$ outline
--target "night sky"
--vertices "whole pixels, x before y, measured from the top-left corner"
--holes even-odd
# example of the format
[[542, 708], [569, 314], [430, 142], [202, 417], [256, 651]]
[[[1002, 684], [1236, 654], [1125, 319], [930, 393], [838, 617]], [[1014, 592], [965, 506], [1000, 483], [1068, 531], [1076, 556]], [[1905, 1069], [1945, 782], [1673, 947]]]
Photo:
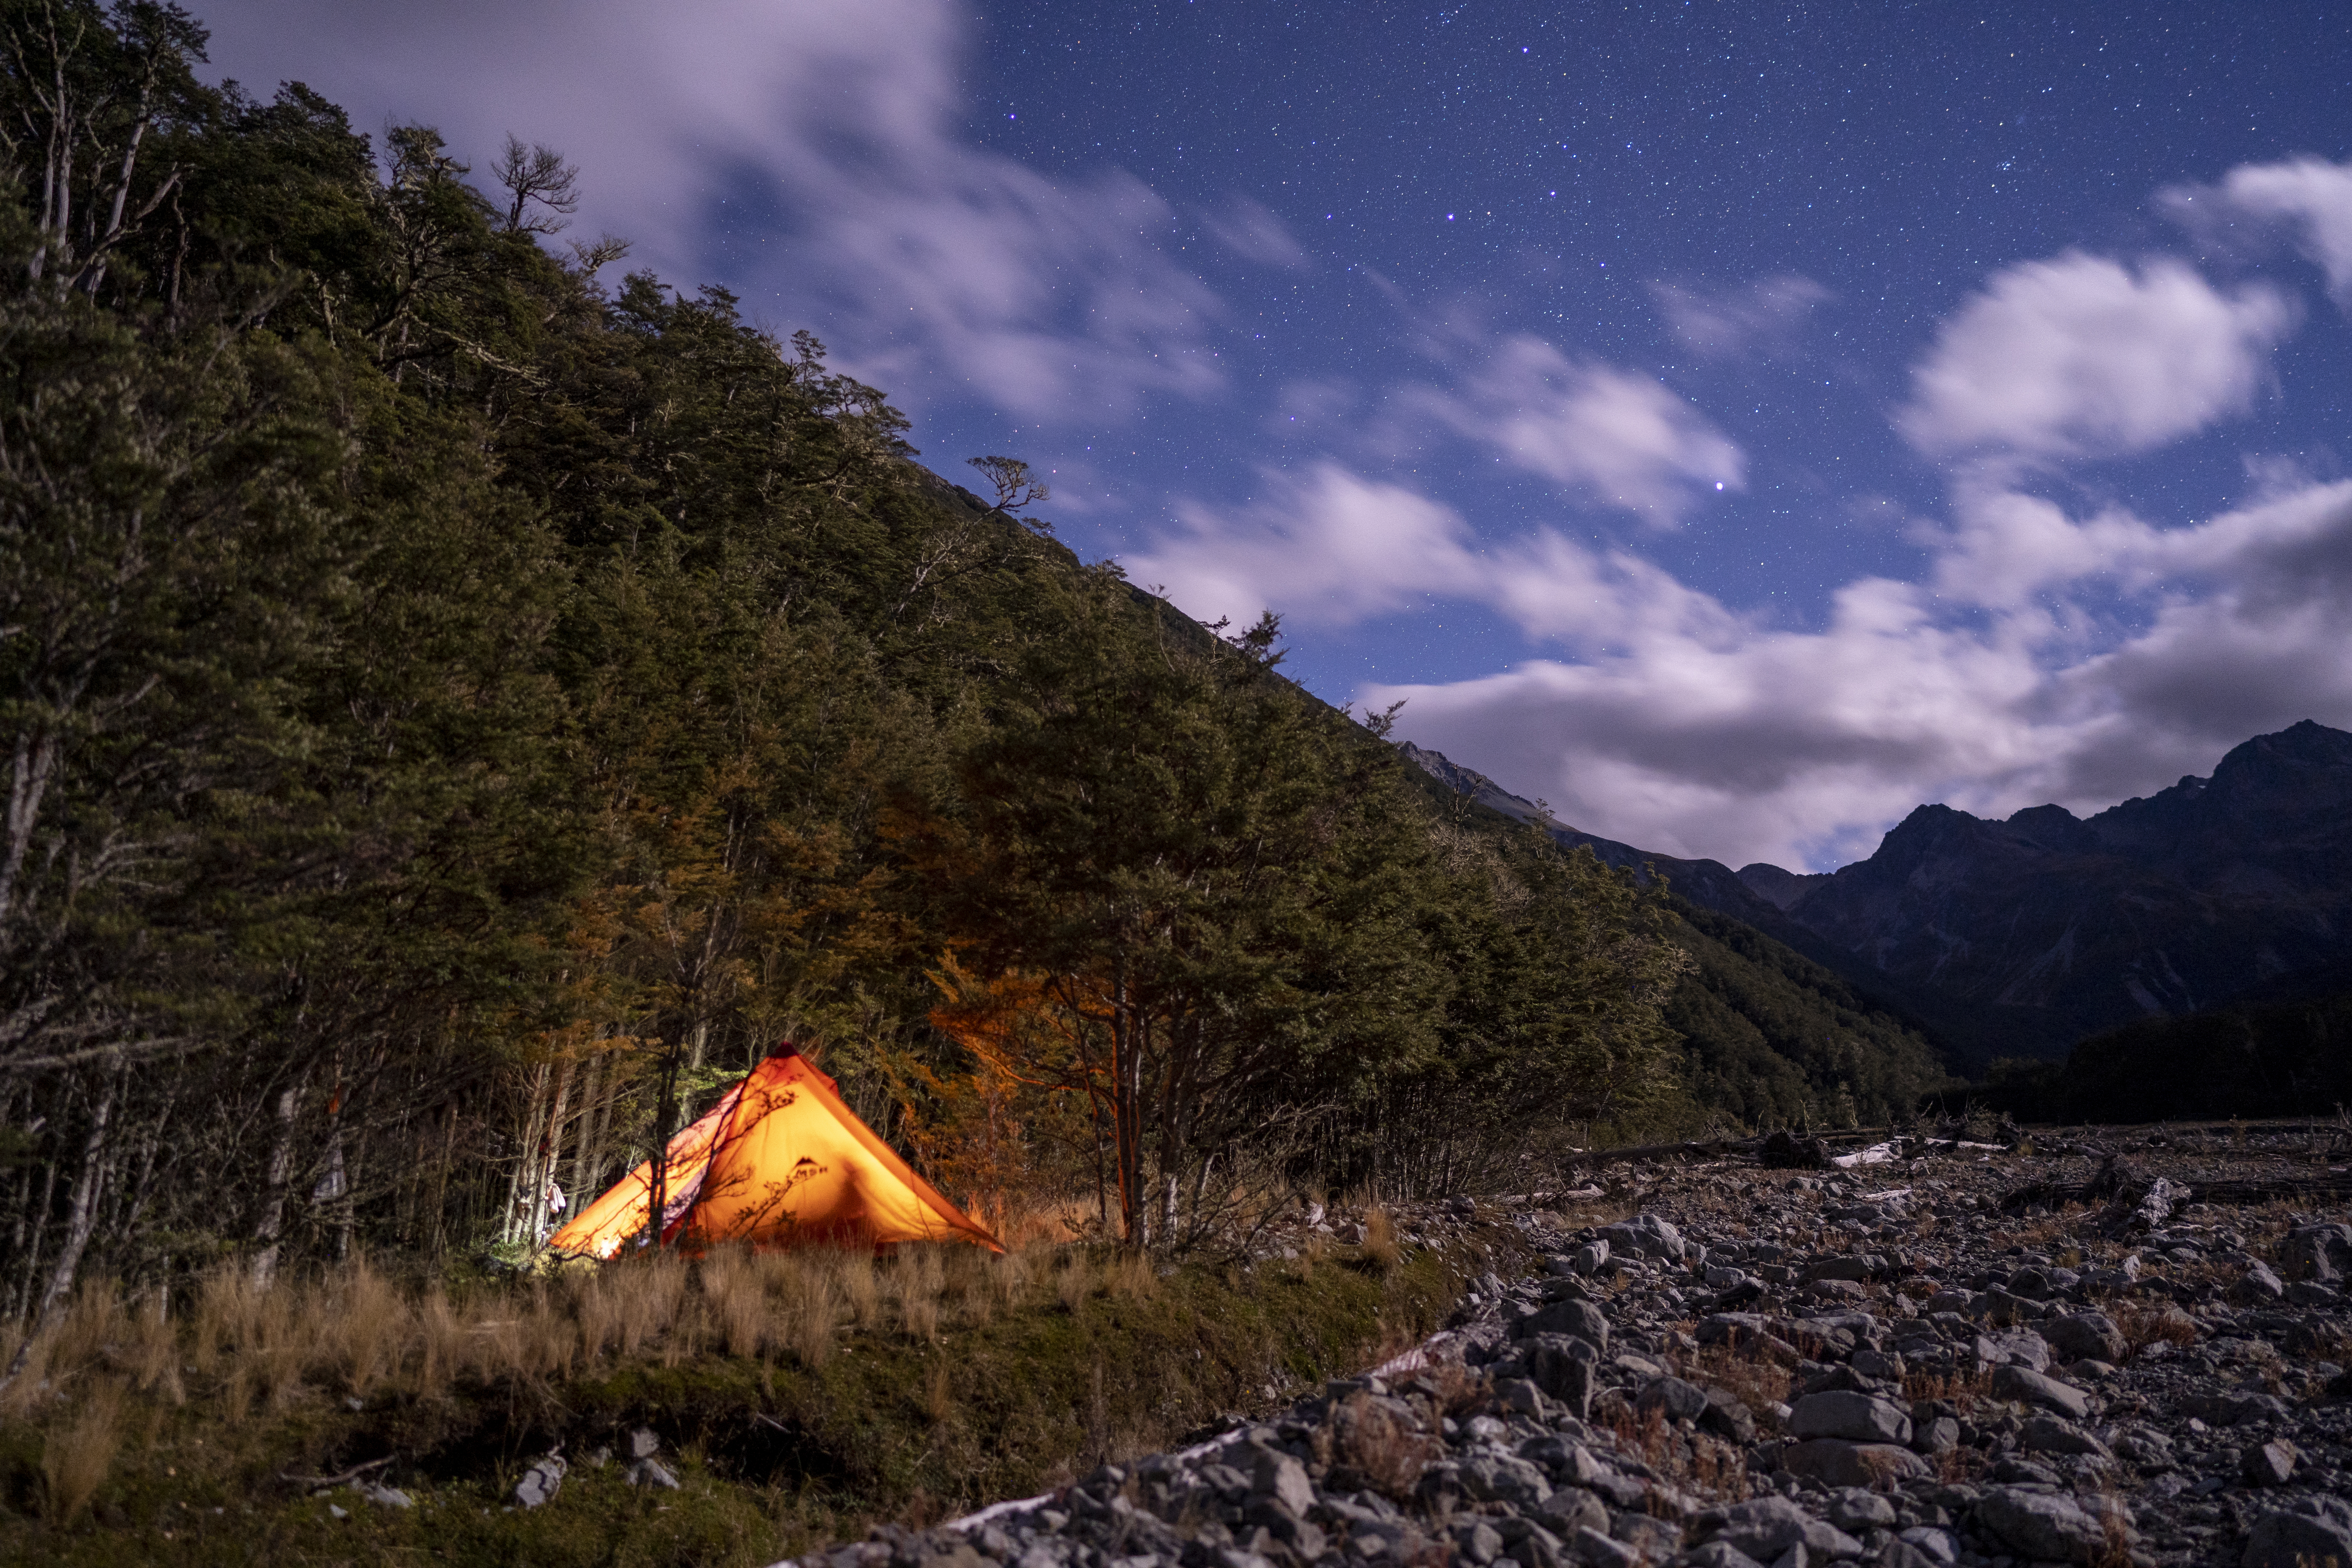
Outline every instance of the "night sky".
[[1403, 706], [1398, 729], [1596, 831], [1666, 852], [1825, 868], [1858, 856], [1922, 800], [1999, 815], [2053, 799], [2084, 813], [2204, 772], [2236, 742], [2305, 717], [2352, 729], [2352, 484], [2347, 478], [2352, 257], [2352, 15], [2336, 6], [1999, 8], [1167, 4], [974, 8], [924, 0], [864, 4], [251, 0], [207, 6], [216, 66], [259, 89], [299, 78], [349, 106], [362, 129], [425, 119], [485, 167], [505, 132], [563, 147], [583, 168], [583, 233], [616, 232], [669, 281], [723, 284], [779, 333], [805, 326], [908, 412], [927, 462], [958, 479], [967, 456], [1004, 452], [1048, 470], [1060, 536], [1205, 618], [1284, 615], [1294, 673], [1331, 701]]

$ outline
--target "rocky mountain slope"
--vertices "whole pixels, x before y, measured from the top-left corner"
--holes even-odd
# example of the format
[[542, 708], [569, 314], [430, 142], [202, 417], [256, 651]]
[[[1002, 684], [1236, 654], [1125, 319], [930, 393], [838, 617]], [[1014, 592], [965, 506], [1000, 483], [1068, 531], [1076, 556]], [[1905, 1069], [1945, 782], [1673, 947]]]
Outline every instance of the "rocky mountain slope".
[[1991, 823], [1943, 805], [1921, 805], [1867, 859], [1825, 876], [1796, 876], [1774, 866], [1748, 866], [1738, 874], [1746, 888], [1839, 953], [1884, 975], [1970, 1055], [2053, 1054], [2078, 1037], [2148, 1016], [2183, 1014], [2339, 965], [2352, 953], [2352, 735], [2306, 721], [2231, 750], [2210, 778], [2189, 777], [2151, 797], [2133, 799], [2084, 820], [2051, 804]]
[[[1454, 1331], [1375, 1371], [1193, 1448], [1106, 1465], [1050, 1496], [1008, 1503], [932, 1532], [897, 1530], [803, 1559], [799, 1568], [1057, 1567], [1219, 1568], [1465, 1562], [1480, 1568], [1797, 1568], [1827, 1562], [1897, 1568], [2005, 1568], [2023, 1563], [2273, 1568], [2352, 1559], [2352, 1389], [2341, 1291], [2352, 1255], [2340, 1171], [2315, 1170], [2309, 1139], [2282, 1133], [2246, 1145], [2136, 1149], [2137, 1173], [2077, 1147], [2063, 1160], [1920, 1143], [1879, 1150], [1880, 1163], [1800, 1175], [1725, 1162], [1664, 1172], [1580, 1213], [1527, 1199], [1450, 1205], [1464, 1217], [1514, 1219], [1545, 1266], [1528, 1279], [1481, 1278]], [[2051, 1208], [2038, 1199], [2104, 1176], [2105, 1203]], [[2262, 1195], [2299, 1186], [2334, 1209], [2300, 1216]]]

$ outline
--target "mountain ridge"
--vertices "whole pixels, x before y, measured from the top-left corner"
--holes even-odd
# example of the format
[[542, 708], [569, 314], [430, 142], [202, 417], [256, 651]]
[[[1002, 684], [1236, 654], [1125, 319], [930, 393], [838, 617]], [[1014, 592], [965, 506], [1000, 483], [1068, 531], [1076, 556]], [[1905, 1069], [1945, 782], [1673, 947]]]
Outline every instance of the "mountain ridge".
[[[2198, 1013], [2237, 998], [2326, 989], [2352, 958], [2352, 734], [2307, 721], [2231, 747], [2213, 770], [2082, 818], [2056, 804], [2029, 807], [1995, 821], [1941, 804], [1922, 804], [1885, 835], [1872, 856], [1829, 873], [1800, 873], [1758, 861], [1731, 873], [1718, 862], [1654, 855], [1543, 818], [1562, 843], [1590, 843], [1611, 864], [1653, 865], [1690, 900], [1750, 924], [1843, 975], [1872, 998], [1929, 1026], [1956, 1065], [1979, 1071], [1999, 1055], [2058, 1056], [2075, 1041], [2138, 1019]], [[1496, 795], [1533, 821], [1539, 807], [1449, 762], [1455, 786]]]

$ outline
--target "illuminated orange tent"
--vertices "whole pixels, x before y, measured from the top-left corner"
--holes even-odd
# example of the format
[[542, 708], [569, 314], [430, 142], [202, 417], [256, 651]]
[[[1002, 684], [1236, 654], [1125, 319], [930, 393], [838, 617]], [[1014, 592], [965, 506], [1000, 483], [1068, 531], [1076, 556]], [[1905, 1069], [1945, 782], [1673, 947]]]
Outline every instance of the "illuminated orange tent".
[[[729, 1090], [712, 1110], [670, 1140], [666, 1159], [663, 1240], [689, 1251], [720, 1241], [743, 1241], [763, 1247], [961, 1239], [1003, 1251], [996, 1238], [920, 1177], [840, 1100], [836, 1084], [787, 1045]], [[648, 1160], [583, 1210], [549, 1239], [553, 1249], [608, 1259], [648, 1230], [654, 1166]]]

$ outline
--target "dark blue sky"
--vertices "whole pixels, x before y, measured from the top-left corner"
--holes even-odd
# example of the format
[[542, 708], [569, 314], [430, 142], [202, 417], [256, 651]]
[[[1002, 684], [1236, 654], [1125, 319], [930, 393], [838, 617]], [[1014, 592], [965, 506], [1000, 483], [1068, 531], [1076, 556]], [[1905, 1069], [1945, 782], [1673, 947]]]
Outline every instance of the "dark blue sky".
[[1297, 675], [1333, 701], [1407, 700], [1401, 728], [1598, 830], [1675, 852], [1837, 864], [1923, 798], [2003, 812], [2053, 798], [2086, 811], [2209, 767], [2229, 743], [2306, 716], [2352, 727], [2352, 488], [2344, 487], [2352, 198], [2341, 86], [2352, 70], [2352, 14], [2336, 7], [2040, 8], [1174, 4], [972, 8], [935, 0], [610, 6], [553, 47], [525, 46], [548, 0], [476, 7], [250, 0], [213, 9], [224, 67], [256, 82], [303, 75], [373, 124], [395, 114], [441, 121], [461, 146], [513, 130], [579, 157], [601, 222], [673, 279], [725, 282], [781, 331], [805, 325], [906, 405], [935, 468], [1000, 451], [1051, 470], [1060, 532], [1204, 616], [1284, 613]]

